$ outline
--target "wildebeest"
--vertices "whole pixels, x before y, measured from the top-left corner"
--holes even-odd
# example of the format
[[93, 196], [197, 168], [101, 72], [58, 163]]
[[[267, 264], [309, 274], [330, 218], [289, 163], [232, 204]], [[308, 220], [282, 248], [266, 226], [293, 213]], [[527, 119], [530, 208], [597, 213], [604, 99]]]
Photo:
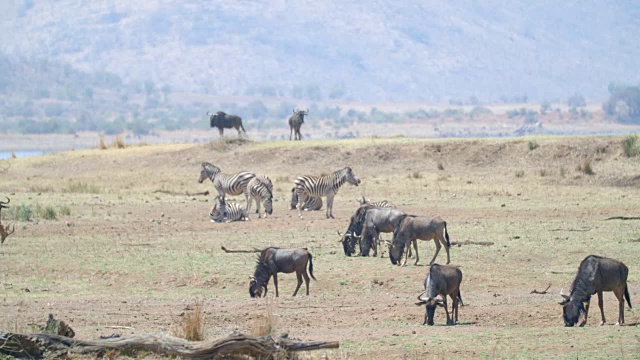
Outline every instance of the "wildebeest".
[[10, 203], [10, 199], [7, 197], [7, 201], [5, 202], [0, 201], [0, 246], [3, 244], [7, 237], [15, 232], [15, 224], [11, 224], [9, 225], [5, 228], [1, 223], [1, 210], [4, 208], [8, 208], [8, 204]]
[[[367, 209], [363, 225], [360, 244], [361, 244], [361, 255], [367, 256], [371, 247], [373, 247], [373, 257], [377, 256], [378, 246], [380, 242], [380, 233], [392, 233], [408, 215], [398, 209], [387, 207], [382, 207], [372, 206]], [[383, 252], [381, 248], [381, 257]]]
[[304, 116], [309, 114], [308, 108], [306, 111], [304, 110], [293, 109], [293, 113], [290, 117], [288, 121], [290, 128], [290, 140], [297, 140], [301, 140], [302, 138], [300, 131], [301, 126], [304, 122]]
[[[598, 304], [601, 312], [602, 326], [605, 322], [602, 293], [605, 291], [612, 291], [618, 300], [619, 304], [619, 310], [618, 325], [624, 324], [624, 298], [626, 298], [627, 304], [632, 308], [627, 284], [628, 270], [627, 266], [618, 260], [593, 255], [589, 255], [581, 263], [571, 286], [569, 295], [562, 294], [564, 300], [559, 304], [563, 306], [563, 319], [566, 326], [574, 326], [579, 320], [580, 315], [584, 312], [584, 319], [580, 326], [584, 326], [587, 322], [587, 318], [590, 304], [591, 295], [598, 294]], [[584, 304], [586, 301], [586, 309]]]
[[289, 249], [270, 247], [263, 250], [259, 256], [255, 270], [254, 275], [250, 277], [249, 292], [251, 297], [257, 297], [266, 296], [268, 283], [271, 276], [273, 276], [276, 293], [276, 297], [279, 297], [278, 288], [277, 273], [289, 273], [296, 272], [298, 283], [293, 295], [295, 297], [302, 283], [303, 276], [306, 284], [306, 294], [309, 295], [309, 276], [307, 273], [307, 264], [308, 262], [309, 273], [314, 280], [312, 256], [307, 249], [295, 248], [297, 249]]
[[[458, 302], [461, 301], [460, 290], [460, 286], [462, 279], [462, 272], [458, 267], [451, 265], [444, 265], [434, 264], [431, 265], [424, 282], [425, 292], [418, 296], [419, 303], [416, 305], [426, 305], [425, 316], [423, 324], [434, 325], [433, 321], [435, 310], [437, 306], [443, 306], [446, 312], [447, 318], [447, 325], [458, 323]], [[452, 310], [450, 319], [447, 304], [447, 296], [451, 297], [452, 301]], [[436, 298], [439, 294], [442, 298], [442, 300]]]
[[366, 213], [369, 207], [365, 205], [366, 206], [360, 206], [356, 211], [350, 218], [350, 222], [346, 231], [342, 235], [338, 230], [338, 235], [340, 236], [343, 247], [344, 252], [346, 256], [351, 256], [355, 251], [355, 244], [359, 242], [362, 232], [362, 230]]
[[210, 210], [209, 214], [211, 222], [216, 222], [218, 223], [223, 222], [246, 221], [250, 221], [248, 214], [244, 207], [237, 203], [232, 201], [227, 202], [223, 196], [216, 196], [214, 200], [214, 204]]
[[389, 257], [392, 264], [396, 264], [400, 262], [404, 250], [405, 256], [402, 266], [406, 265], [409, 247], [413, 240], [416, 257], [415, 265], [419, 263], [418, 245], [416, 240], [434, 240], [436, 247], [436, 251], [429, 265], [433, 264], [441, 248], [441, 242], [444, 246], [447, 254], [447, 264], [450, 264], [450, 240], [448, 235], [446, 222], [438, 217], [417, 217], [407, 216], [401, 221], [399, 226], [394, 231], [392, 243], [389, 250]]
[[[308, 197], [303, 206], [303, 211], [315, 211], [320, 210], [323, 204], [322, 198], [318, 197]], [[295, 186], [291, 191], [290, 210], [295, 210], [298, 203], [298, 196], [296, 192], [295, 193]]]
[[219, 110], [216, 114], [210, 114], [207, 112], [210, 118], [210, 127], [218, 127], [221, 138], [225, 128], [235, 128], [238, 132], [238, 136], [242, 135], [240, 130], [246, 134], [246, 132], [242, 124], [242, 118], [236, 115], [229, 115]]

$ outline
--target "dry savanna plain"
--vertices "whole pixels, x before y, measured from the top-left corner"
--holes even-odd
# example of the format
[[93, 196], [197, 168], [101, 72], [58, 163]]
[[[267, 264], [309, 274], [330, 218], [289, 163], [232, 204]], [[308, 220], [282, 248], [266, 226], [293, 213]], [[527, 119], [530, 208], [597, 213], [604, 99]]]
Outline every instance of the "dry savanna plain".
[[[203, 304], [205, 340], [224, 337], [233, 332], [251, 333], [268, 321], [274, 335], [287, 332], [292, 339], [340, 341], [340, 348], [301, 354], [300, 358], [435, 358], [571, 358], [640, 358], [640, 314], [626, 307], [626, 326], [615, 326], [618, 308], [613, 293], [604, 293], [606, 324], [599, 327], [599, 311], [594, 300], [586, 328], [564, 328], [559, 291], [569, 287], [581, 260], [591, 253], [616, 258], [628, 264], [631, 303], [640, 309], [640, 220], [606, 220], [611, 217], [640, 215], [640, 157], [624, 157], [621, 136], [498, 138], [494, 139], [448, 139], [366, 138], [340, 141], [262, 142], [241, 141], [232, 137], [203, 144], [151, 145], [63, 152], [32, 157], [3, 160], [5, 172], [0, 173], [0, 196], [10, 196], [12, 205], [39, 209], [54, 208], [56, 219], [46, 219], [35, 211], [30, 221], [16, 220], [16, 232], [5, 241], [0, 258], [0, 330], [35, 333], [50, 313], [69, 324], [81, 340], [114, 334], [173, 333], [196, 304]], [[394, 267], [387, 258], [345, 257], [336, 231], [344, 231], [362, 196], [372, 200], [390, 200], [406, 213], [445, 218], [452, 241], [451, 260], [463, 270], [462, 294], [465, 306], [460, 308], [459, 324], [447, 327], [443, 309], [436, 310], [435, 327], [423, 326], [424, 307], [414, 305], [435, 248], [433, 242], [419, 241], [421, 264]], [[227, 172], [246, 170], [270, 176], [274, 184], [274, 212], [270, 218], [223, 224], [209, 222], [208, 214], [213, 198], [197, 193], [214, 190], [211, 181], [197, 182], [202, 161], [212, 162]], [[225, 253], [220, 248], [245, 249], [268, 247], [306, 247], [313, 255], [315, 280], [310, 284], [310, 296], [291, 297], [297, 281], [294, 274], [279, 275], [280, 298], [276, 298], [272, 283], [267, 298], [250, 299], [247, 285], [256, 263], [256, 254]], [[305, 213], [302, 220], [289, 207], [290, 190], [297, 175], [327, 173], [349, 165], [362, 180], [361, 186], [343, 185], [334, 202], [335, 219], [327, 220], [323, 211]], [[14, 221], [11, 212], [4, 210], [3, 224]], [[447, 262], [443, 251], [436, 262]], [[546, 294], [530, 293], [549, 287]]]

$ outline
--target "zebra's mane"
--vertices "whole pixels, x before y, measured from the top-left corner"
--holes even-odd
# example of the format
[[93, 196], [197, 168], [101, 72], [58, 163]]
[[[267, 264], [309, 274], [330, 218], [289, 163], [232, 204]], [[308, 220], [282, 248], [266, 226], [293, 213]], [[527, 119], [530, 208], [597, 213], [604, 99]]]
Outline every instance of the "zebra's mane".
[[216, 174], [220, 172], [222, 170], [216, 166], [212, 164], [207, 162], [203, 162], [202, 165], [202, 166], [208, 173], [212, 174]]

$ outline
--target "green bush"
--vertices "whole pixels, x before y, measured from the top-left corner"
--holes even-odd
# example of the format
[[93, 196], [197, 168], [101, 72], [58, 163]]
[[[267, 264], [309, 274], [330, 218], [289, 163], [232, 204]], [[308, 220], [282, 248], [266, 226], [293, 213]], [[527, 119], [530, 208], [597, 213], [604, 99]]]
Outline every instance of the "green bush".
[[48, 220], [56, 220], [57, 218], [56, 212], [54, 208], [51, 206], [47, 206], [42, 212], [41, 216], [45, 219]]
[[58, 212], [60, 216], [69, 216], [71, 213], [69, 207], [65, 206], [61, 206]]
[[22, 204], [17, 207], [17, 217], [19, 221], [29, 221], [32, 219], [33, 213], [31, 206]]
[[630, 135], [625, 138], [622, 143], [623, 153], [624, 151], [625, 156], [630, 157], [632, 157], [640, 155], [640, 145], [638, 142], [638, 136], [634, 134], [635, 135]]

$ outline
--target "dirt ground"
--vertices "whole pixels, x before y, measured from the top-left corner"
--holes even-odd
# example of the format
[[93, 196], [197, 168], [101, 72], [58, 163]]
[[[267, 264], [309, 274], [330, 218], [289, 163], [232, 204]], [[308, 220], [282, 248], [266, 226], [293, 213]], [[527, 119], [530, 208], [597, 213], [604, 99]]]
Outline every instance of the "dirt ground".
[[[607, 137], [537, 137], [512, 139], [424, 140], [405, 138], [368, 138], [340, 141], [248, 142], [231, 139], [200, 144], [146, 145], [119, 149], [71, 151], [34, 157], [5, 160], [11, 166], [0, 175], [0, 196], [10, 196], [11, 205], [29, 207], [34, 211], [31, 221], [16, 220], [16, 231], [3, 245], [0, 260], [0, 330], [34, 332], [50, 313], [70, 324], [80, 339], [91, 339], [112, 334], [173, 333], [196, 303], [203, 303], [205, 339], [216, 339], [235, 331], [249, 333], [269, 318], [275, 335], [286, 332], [294, 339], [340, 341], [339, 350], [313, 352], [303, 356], [315, 358], [640, 358], [640, 315], [625, 307], [626, 326], [616, 326], [617, 306], [613, 293], [605, 293], [606, 326], [601, 327], [595, 301], [586, 328], [565, 328], [562, 323], [559, 290], [568, 288], [581, 260], [591, 253], [616, 258], [630, 266], [629, 289], [633, 306], [640, 297], [640, 220], [605, 220], [614, 216], [640, 216], [640, 158], [626, 158], [622, 153], [622, 136]], [[336, 232], [345, 230], [361, 196], [374, 200], [387, 199], [409, 214], [444, 217], [453, 242], [484, 241], [494, 244], [452, 246], [451, 259], [463, 272], [462, 294], [464, 301], [458, 326], [446, 326], [444, 311], [437, 309], [434, 327], [423, 326], [424, 307], [414, 305], [435, 247], [432, 242], [419, 242], [420, 265], [393, 266], [386, 255], [382, 258], [345, 257]], [[201, 161], [212, 162], [227, 172], [246, 170], [269, 176], [274, 183], [274, 214], [270, 218], [225, 224], [210, 223], [207, 215], [213, 199], [197, 193], [213, 189], [211, 182], [197, 183]], [[268, 246], [305, 247], [313, 254], [315, 280], [310, 283], [310, 296], [290, 297], [297, 283], [293, 274], [279, 276], [279, 299], [271, 284], [267, 298], [250, 299], [247, 279], [254, 271], [256, 254], [227, 254], [220, 250], [221, 246], [234, 250]], [[305, 213], [303, 220], [288, 209], [290, 192], [296, 175], [328, 173], [348, 165], [363, 180], [360, 186], [343, 185], [334, 203], [335, 219], [325, 219], [324, 211]], [[46, 220], [41, 210], [51, 206], [58, 214], [56, 220]], [[14, 221], [11, 213], [4, 210], [2, 224]], [[436, 261], [443, 264], [447, 258], [443, 250]], [[542, 291], [550, 285], [547, 294], [531, 294], [532, 290]]]

